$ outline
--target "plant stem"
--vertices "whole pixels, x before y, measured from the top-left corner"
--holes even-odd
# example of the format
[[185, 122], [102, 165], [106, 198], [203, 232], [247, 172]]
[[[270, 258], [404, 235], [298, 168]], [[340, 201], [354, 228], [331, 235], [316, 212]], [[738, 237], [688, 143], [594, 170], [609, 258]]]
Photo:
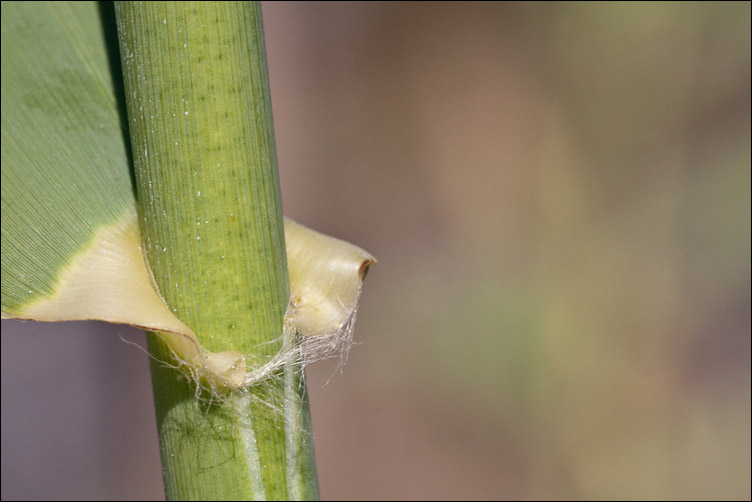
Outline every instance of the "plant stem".
[[[289, 294], [275, 147], [260, 6], [255, 2], [156, 2], [117, 2], [116, 8], [141, 225], [145, 250], [156, 282], [168, 306], [197, 334], [203, 346], [214, 352], [233, 350], [246, 354], [250, 364], [260, 364], [293, 340], [280, 340]], [[310, 499], [318, 496], [305, 386], [302, 371], [288, 367], [275, 379], [244, 392], [236, 392], [210, 405], [197, 398], [194, 387], [175, 370], [153, 362], [152, 373], [167, 498], [172, 499]], [[149, 349], [156, 360], [169, 361], [172, 353], [160, 340], [150, 335]]]

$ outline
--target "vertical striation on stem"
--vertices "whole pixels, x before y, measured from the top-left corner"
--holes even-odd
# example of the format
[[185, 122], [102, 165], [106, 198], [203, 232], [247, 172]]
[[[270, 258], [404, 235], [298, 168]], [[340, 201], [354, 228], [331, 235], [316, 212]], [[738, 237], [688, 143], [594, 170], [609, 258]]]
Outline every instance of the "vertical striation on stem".
[[[260, 5], [255, 2], [157, 2], [116, 2], [116, 9], [140, 220], [145, 251], [159, 291], [175, 314], [194, 331], [204, 347], [213, 352], [232, 350], [246, 354], [250, 365], [262, 364], [282, 347], [281, 334], [289, 290], [267, 68]], [[248, 398], [236, 397], [209, 406], [196, 399], [192, 387], [173, 370], [154, 363], [152, 368], [166, 488], [168, 498], [227, 499], [233, 498], [308, 499], [318, 497], [303, 373], [290, 367], [283, 372], [295, 372], [250, 389]], [[149, 345], [156, 359], [167, 360], [171, 354], [161, 342], [151, 337]]]

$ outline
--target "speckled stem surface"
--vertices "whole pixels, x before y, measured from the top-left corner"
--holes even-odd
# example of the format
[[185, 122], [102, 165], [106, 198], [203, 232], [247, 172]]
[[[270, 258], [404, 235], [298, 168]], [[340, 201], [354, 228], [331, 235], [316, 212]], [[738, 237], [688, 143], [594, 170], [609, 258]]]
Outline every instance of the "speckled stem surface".
[[[247, 355], [249, 365], [262, 363], [281, 348], [282, 321], [289, 293], [270, 98], [260, 5], [255, 2], [117, 2], [116, 8], [141, 228], [146, 254], [160, 292], [174, 313], [196, 332], [202, 344], [212, 352], [235, 350]], [[171, 499], [317, 499], [317, 485], [305, 387], [300, 372], [287, 367], [276, 379], [210, 405], [195, 397], [193, 388], [174, 370], [154, 362], [152, 369], [167, 497]], [[157, 361], [170, 360], [170, 351], [152, 336], [148, 346]]]

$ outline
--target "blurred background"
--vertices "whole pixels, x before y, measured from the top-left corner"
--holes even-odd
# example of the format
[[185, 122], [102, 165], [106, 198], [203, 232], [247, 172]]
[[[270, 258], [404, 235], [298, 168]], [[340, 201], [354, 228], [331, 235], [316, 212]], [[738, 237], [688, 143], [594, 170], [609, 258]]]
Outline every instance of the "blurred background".
[[[332, 361], [316, 363], [308, 370], [321, 496], [325, 499], [747, 499], [751, 498], [750, 267], [750, 3], [269, 3], [263, 5], [285, 214], [307, 225], [360, 245], [380, 259], [367, 278], [355, 333], [357, 342], [341, 375]], [[147, 356], [118, 337], [145, 344], [139, 330], [100, 323], [43, 324], [2, 321], [2, 499], [143, 499], [163, 497]]]

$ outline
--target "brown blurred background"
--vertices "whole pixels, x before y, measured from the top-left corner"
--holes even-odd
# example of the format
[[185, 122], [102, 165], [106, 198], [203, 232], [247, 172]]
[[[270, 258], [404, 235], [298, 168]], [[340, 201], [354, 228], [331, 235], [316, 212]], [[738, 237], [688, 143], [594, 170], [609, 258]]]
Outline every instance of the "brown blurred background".
[[[380, 259], [366, 280], [353, 351], [341, 375], [331, 361], [310, 366], [309, 377], [321, 493], [323, 499], [750, 499], [751, 440], [750, 341], [750, 3], [326, 3], [264, 3], [264, 14], [285, 214], [312, 227], [359, 244]], [[97, 323], [40, 324], [2, 321], [2, 498], [111, 499], [163, 497], [147, 357], [116, 337], [144, 342], [138, 330]]]

